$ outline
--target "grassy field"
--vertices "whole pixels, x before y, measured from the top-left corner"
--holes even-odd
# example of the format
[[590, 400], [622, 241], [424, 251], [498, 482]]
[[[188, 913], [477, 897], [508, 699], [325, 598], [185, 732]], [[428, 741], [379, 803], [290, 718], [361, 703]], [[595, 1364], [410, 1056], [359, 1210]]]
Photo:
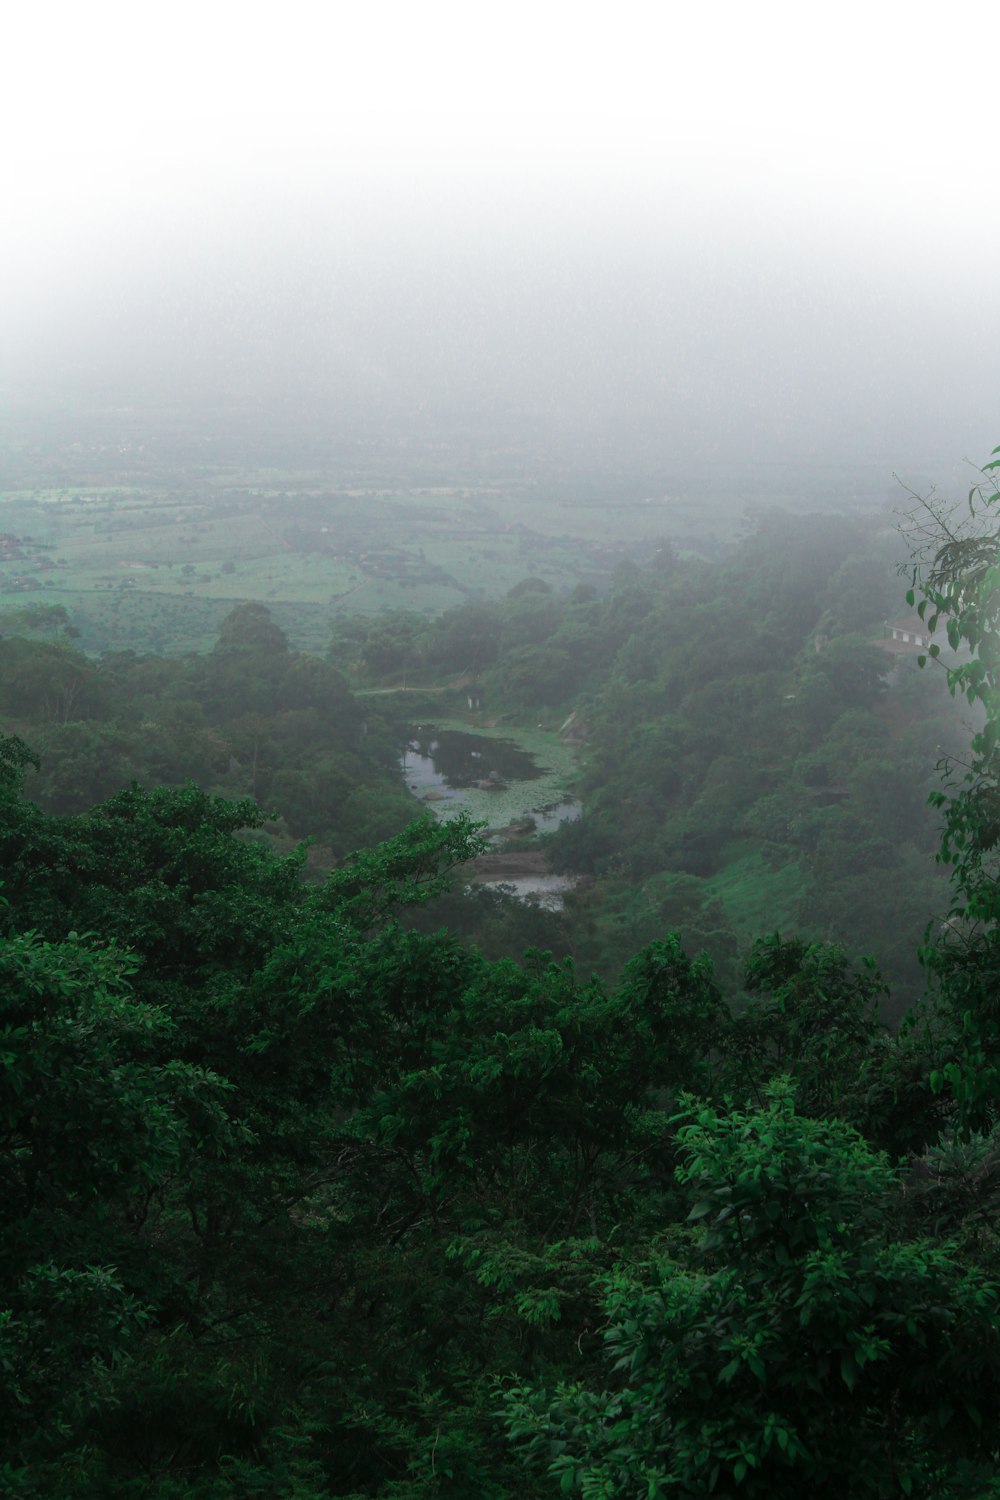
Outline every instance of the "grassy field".
[[733, 858], [722, 871], [706, 882], [708, 892], [721, 901], [735, 930], [741, 934], [755, 936], [794, 925], [801, 926], [797, 913], [802, 884], [797, 865], [793, 863], [773, 868], [759, 851], [751, 851]]
[[[172, 654], [209, 646], [227, 609], [248, 599], [266, 602], [298, 648], [323, 649], [333, 615], [405, 609], [432, 615], [470, 598], [500, 595], [528, 576], [539, 576], [561, 591], [584, 581], [602, 586], [623, 560], [647, 561], [663, 539], [687, 553], [720, 556], [743, 529], [747, 504], [790, 503], [798, 510], [837, 505], [838, 475], [811, 475], [804, 494], [793, 497], [801, 475], [774, 474], [772, 494], [723, 472], [643, 472], [640, 465], [602, 477], [581, 469], [577, 474], [529, 450], [342, 444], [299, 464], [255, 463], [252, 414], [223, 442], [206, 412], [200, 428], [162, 411], [96, 410], [70, 413], [61, 438], [38, 421], [33, 432], [10, 419], [0, 437], [0, 531], [18, 542], [0, 550], [0, 612], [32, 602], [63, 603], [89, 652], [124, 646]], [[845, 492], [841, 504], [849, 510], [858, 497]]]
[[559, 590], [581, 582], [605, 583], [620, 560], [651, 548], [660, 531], [645, 507], [626, 524], [615, 511], [583, 510], [576, 531], [567, 531], [568, 512], [549, 511], [535, 494], [424, 493], [420, 488], [368, 496], [335, 491], [291, 490], [287, 479], [284, 487], [206, 485], [198, 496], [137, 486], [12, 490], [0, 494], [0, 525], [18, 544], [0, 562], [0, 611], [43, 600], [67, 607], [87, 650], [99, 651], [127, 641], [134, 649], [175, 653], [210, 645], [218, 622], [232, 605], [253, 598], [269, 605], [300, 648], [324, 645], [333, 615], [404, 608], [432, 615], [469, 598], [501, 594], [529, 575], [540, 576]]

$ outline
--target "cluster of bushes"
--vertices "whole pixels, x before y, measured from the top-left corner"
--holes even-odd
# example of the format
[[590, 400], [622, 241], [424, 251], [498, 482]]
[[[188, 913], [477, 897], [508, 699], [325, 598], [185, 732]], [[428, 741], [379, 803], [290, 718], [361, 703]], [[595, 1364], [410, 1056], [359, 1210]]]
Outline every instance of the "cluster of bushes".
[[84, 656], [64, 634], [25, 634], [5, 639], [0, 657], [0, 712], [38, 752], [40, 767], [30, 775], [29, 790], [47, 811], [72, 812], [92, 806], [132, 780], [148, 785], [183, 785], [187, 780], [229, 797], [251, 796], [278, 819], [277, 831], [287, 842], [311, 836], [337, 857], [399, 831], [413, 813], [397, 768], [397, 732], [372, 705], [356, 701], [336, 667], [321, 658], [289, 650], [287, 640], [264, 606], [252, 604], [236, 607], [223, 622], [215, 648], [209, 653], [167, 659], [118, 650], [95, 660]]

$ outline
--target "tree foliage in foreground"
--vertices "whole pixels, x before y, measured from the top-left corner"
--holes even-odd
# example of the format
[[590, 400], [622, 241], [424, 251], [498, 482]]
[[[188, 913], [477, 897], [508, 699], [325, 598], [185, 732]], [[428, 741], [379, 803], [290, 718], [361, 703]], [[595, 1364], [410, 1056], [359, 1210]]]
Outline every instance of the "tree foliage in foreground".
[[1000, 447], [982, 471], [982, 480], [969, 491], [967, 511], [948, 514], [921, 501], [911, 516], [912, 561], [909, 601], [915, 603], [931, 634], [939, 637], [929, 647], [927, 664], [943, 667], [951, 695], [964, 698], [979, 717], [967, 760], [953, 757], [941, 763], [945, 786], [931, 798], [941, 811], [943, 823], [939, 861], [951, 868], [953, 899], [949, 919], [925, 954], [951, 1010], [962, 1019], [962, 1043], [935, 1073], [935, 1083], [955, 1096], [966, 1125], [984, 1127], [993, 1122], [1000, 1085], [1000, 811], [1000, 494], [994, 478], [1000, 469]]
[[[85, 816], [46, 817], [17, 794], [24, 750], [7, 741], [0, 812], [5, 878], [0, 1169], [4, 1193], [0, 1399], [4, 1490], [13, 1497], [162, 1495], [170, 1500], [547, 1495], [561, 1484], [595, 1494], [642, 1493], [673, 1465], [689, 1484], [785, 1474], [819, 1492], [846, 1464], [845, 1410], [852, 1412], [860, 1456], [889, 1486], [904, 1477], [978, 1474], [979, 1437], [967, 1390], [988, 1416], [995, 1369], [993, 1292], [982, 1264], [995, 1240], [963, 1232], [970, 1213], [941, 1160], [924, 1169], [930, 1191], [911, 1204], [897, 1171], [863, 1138], [917, 1151], [936, 1134], [940, 1104], [914, 1077], [912, 1044], [892, 1040], [877, 1021], [878, 977], [829, 948], [772, 937], [753, 950], [743, 997], [720, 995], [709, 964], [668, 936], [634, 956], [613, 991], [540, 953], [493, 963], [447, 934], [404, 930], [397, 916], [440, 891], [449, 867], [477, 846], [467, 825], [423, 823], [310, 888], [289, 861], [237, 836], [259, 813], [189, 789], [123, 792]], [[534, 1458], [506, 1436], [499, 1382], [517, 1390], [518, 1429], [535, 1432]], [[601, 1396], [606, 1327], [612, 1328], [619, 1369]], [[936, 1397], [919, 1420], [916, 1399], [949, 1386], [953, 1413]], [[947, 1208], [949, 1239], [929, 1233], [932, 1208]], [[539, 1392], [559, 1388], [557, 1422]], [[801, 1376], [822, 1343], [813, 1383]], [[815, 1118], [795, 1113], [791, 1088]]]
[[1000, 1302], [995, 1284], [982, 1270], [964, 1265], [951, 1245], [907, 1233], [902, 1175], [847, 1125], [798, 1117], [788, 1085], [771, 1084], [762, 1108], [745, 1113], [690, 1103], [678, 1134], [677, 1180], [683, 1184], [697, 1239], [686, 1255], [667, 1245], [607, 1278], [604, 1301], [609, 1369], [604, 1389], [563, 1384], [552, 1397], [521, 1389], [508, 1396], [512, 1433], [567, 1491], [589, 1497], [737, 1495], [768, 1500], [797, 1497], [983, 1494], [994, 1471], [994, 1415], [1000, 1394]]
[[33, 758], [17, 740], [0, 741], [0, 1188], [0, 1493], [18, 1500], [277, 1500], [616, 1497], [996, 1497], [996, 1430], [1000, 1404], [1000, 1137], [994, 1119], [1000, 1049], [994, 1017], [996, 710], [985, 626], [995, 589], [991, 568], [940, 550], [931, 580], [973, 652], [951, 679], [987, 711], [968, 775], [947, 802], [944, 852], [956, 873], [953, 923], [927, 952], [937, 992], [894, 1038], [879, 1024], [880, 976], [834, 946], [774, 935], [755, 944], [737, 990], [722, 994], [710, 962], [667, 933], [630, 958], [613, 989], [540, 952], [492, 962], [445, 931], [419, 932], [401, 924], [479, 845], [469, 825], [422, 822], [310, 888], [300, 880], [301, 855], [283, 859], [243, 836], [260, 811], [187, 788], [121, 791], [86, 814], [47, 817], [20, 795], [18, 780]]
[[[806, 1026], [794, 1039], [799, 1060], [814, 1040], [831, 1049], [827, 1091], [809, 1099], [813, 1120], [799, 1117], [786, 1084], [770, 1082], [763, 1104], [750, 1111], [692, 1101], [675, 1140], [679, 1161], [673, 1177], [687, 1190], [692, 1239], [680, 1252], [669, 1239], [641, 1260], [624, 1262], [604, 1283], [610, 1368], [603, 1379], [515, 1387], [507, 1398], [512, 1435], [564, 1492], [592, 1497], [695, 1495], [995, 1496], [998, 1387], [997, 1103], [1000, 1068], [997, 974], [1000, 747], [997, 669], [1000, 664], [1000, 532], [993, 512], [1000, 495], [990, 482], [969, 494], [971, 530], [958, 531], [933, 511], [915, 559], [911, 594], [932, 632], [943, 623], [953, 652], [947, 684], [984, 712], [968, 763], [933, 800], [945, 812], [940, 859], [952, 868], [954, 900], [949, 922], [925, 940], [924, 957], [936, 986], [932, 1005], [905, 1028], [897, 1046], [893, 1109], [922, 1086], [939, 1096], [942, 1133], [904, 1168], [872, 1150], [881, 1085], [869, 1059], [842, 1097], [869, 1140], [838, 1119], [837, 1053], [863, 1025], [864, 1007], [855, 1007], [846, 1033], [828, 999], [830, 959], [814, 957]], [[808, 962], [800, 954], [795, 977], [784, 974], [791, 944], [759, 950], [748, 979], [767, 974], [778, 1014], [794, 997]]]

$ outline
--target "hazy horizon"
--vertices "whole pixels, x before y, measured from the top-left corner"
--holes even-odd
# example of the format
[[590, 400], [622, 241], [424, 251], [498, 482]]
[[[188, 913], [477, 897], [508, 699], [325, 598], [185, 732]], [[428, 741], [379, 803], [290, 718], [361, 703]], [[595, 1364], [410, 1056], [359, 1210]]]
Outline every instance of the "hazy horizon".
[[994, 342], [1000, 283], [990, 262], [995, 205], [979, 202], [990, 181], [988, 103], [969, 83], [970, 60], [988, 41], [957, 14], [932, 30], [887, 9], [877, 20], [856, 9], [805, 20], [793, 7], [768, 6], [751, 18], [725, 7], [700, 21], [670, 6], [651, 30], [637, 9], [590, 21], [557, 5], [539, 17], [516, 7], [491, 23], [449, 5], [431, 6], [421, 21], [397, 6], [375, 7], [365, 19], [304, 8], [162, 12], [140, 17], [107, 4], [87, 19], [19, 18], [21, 67], [5, 106], [15, 150], [1, 177], [11, 230], [0, 254], [0, 382], [10, 402], [76, 400], [192, 410], [250, 408], [262, 433], [297, 422], [343, 436], [515, 441], [613, 466], [646, 452], [653, 464], [839, 464], [941, 479], [966, 457], [981, 462], [1000, 437], [1000, 352]]

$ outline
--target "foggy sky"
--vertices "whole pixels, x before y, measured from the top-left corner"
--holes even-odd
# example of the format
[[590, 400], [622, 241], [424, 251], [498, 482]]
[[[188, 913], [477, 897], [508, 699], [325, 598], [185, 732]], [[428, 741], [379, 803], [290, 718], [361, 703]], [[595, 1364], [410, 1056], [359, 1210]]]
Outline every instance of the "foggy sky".
[[474, 10], [457, 6], [249, 6], [142, 8], [97, 4], [96, 11], [40, 6], [16, 20], [13, 83], [3, 103], [5, 139], [19, 143], [0, 168], [9, 232], [0, 251], [0, 380], [11, 402], [30, 392], [78, 390], [94, 402], [250, 403], [263, 426], [291, 408], [337, 430], [433, 438], [453, 426], [515, 434], [569, 453], [651, 453], [658, 461], [875, 463], [906, 472], [985, 455], [1000, 439], [1000, 278], [994, 268], [998, 205], [990, 200], [994, 130], [975, 64], [990, 42], [957, 7], [923, 28], [903, 7], [814, 9], [665, 6], [651, 28], [647, 8]]

